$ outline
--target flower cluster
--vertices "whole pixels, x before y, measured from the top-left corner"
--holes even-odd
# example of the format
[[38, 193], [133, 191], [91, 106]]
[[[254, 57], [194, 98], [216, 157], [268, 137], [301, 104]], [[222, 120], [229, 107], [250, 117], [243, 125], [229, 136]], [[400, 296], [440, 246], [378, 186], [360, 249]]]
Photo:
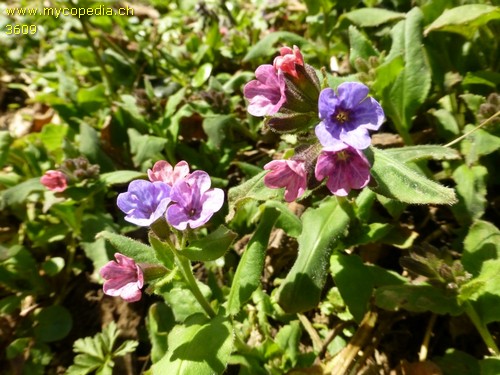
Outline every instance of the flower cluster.
[[286, 47], [281, 48], [279, 56], [275, 58], [273, 65], [263, 65], [257, 68], [256, 75], [257, 80], [249, 82], [244, 89], [244, 95], [249, 101], [248, 113], [257, 116], [266, 116], [265, 122], [272, 130], [283, 131], [304, 132], [314, 126], [316, 138], [315, 144], [297, 147], [295, 155], [290, 160], [274, 160], [263, 167], [270, 171], [264, 178], [264, 183], [271, 188], [285, 188], [285, 200], [290, 202], [302, 196], [309, 185], [326, 180], [326, 185], [332, 194], [339, 196], [347, 196], [351, 189], [361, 189], [370, 182], [370, 163], [362, 151], [370, 146], [371, 142], [369, 131], [377, 131], [385, 120], [383, 109], [377, 101], [368, 95], [369, 87], [357, 82], [345, 82], [339, 85], [336, 90], [325, 86], [319, 93], [319, 80], [314, 70], [304, 62], [303, 57], [298, 47], [294, 46], [293, 49]]
[[197, 171], [190, 173], [188, 164], [184, 161], [179, 162], [174, 168], [167, 161], [158, 161], [148, 172], [149, 181], [145, 180], [135, 180], [130, 183], [127, 192], [119, 194], [117, 201], [118, 207], [126, 214], [125, 220], [140, 226], [150, 226], [157, 220], [164, 217], [171, 226], [179, 230], [185, 230], [188, 226], [193, 229], [203, 225], [223, 206], [224, 194], [222, 190], [217, 188], [210, 189], [211, 183], [209, 175], [203, 171]]
[[[205, 171], [195, 171], [191, 173], [187, 162], [181, 161], [173, 167], [166, 161], [158, 161], [148, 172], [149, 181], [145, 180], [134, 180], [129, 184], [127, 192], [119, 194], [117, 200], [118, 207], [126, 214], [125, 220], [140, 226], [150, 226], [158, 220], [164, 218], [169, 225], [178, 230], [193, 229], [203, 225], [223, 206], [224, 194], [222, 190], [217, 188], [211, 188], [210, 176]], [[134, 302], [140, 300], [145, 278], [143, 269], [132, 259], [120, 253], [115, 253], [115, 261], [109, 261], [100, 271], [100, 275], [106, 280], [103, 287], [104, 293], [111, 296], [119, 296], [128, 302]], [[143, 265], [147, 269], [148, 265]]]
[[65, 191], [70, 186], [84, 186], [90, 181], [97, 179], [100, 169], [98, 165], [90, 164], [86, 158], [81, 156], [77, 158], [65, 160], [57, 170], [49, 170], [40, 178], [40, 182], [49, 190], [58, 193]]

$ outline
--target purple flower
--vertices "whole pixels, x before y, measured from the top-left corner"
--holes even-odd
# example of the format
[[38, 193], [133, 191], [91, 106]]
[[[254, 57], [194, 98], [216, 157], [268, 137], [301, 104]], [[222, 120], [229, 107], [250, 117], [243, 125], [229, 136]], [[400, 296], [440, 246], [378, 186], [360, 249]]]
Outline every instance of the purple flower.
[[149, 226], [164, 214], [168, 205], [171, 201], [170, 196], [171, 189], [169, 185], [163, 182], [151, 182], [144, 180], [134, 180], [129, 184], [128, 191], [118, 195], [117, 204], [122, 211], [127, 214], [124, 219], [139, 226]]
[[114, 254], [116, 261], [111, 261], [101, 268], [100, 275], [106, 280], [103, 286], [104, 293], [110, 296], [119, 296], [128, 302], [134, 302], [141, 299], [141, 289], [144, 284], [144, 277], [142, 269], [137, 265], [133, 259], [119, 253]]
[[249, 101], [248, 112], [254, 116], [262, 116], [271, 115], [279, 111], [279, 110], [286, 100], [285, 91], [285, 81], [282, 71], [277, 72], [273, 65], [266, 64], [258, 67], [255, 73], [257, 80], [253, 80], [245, 85], [244, 90], [244, 95]]
[[276, 189], [285, 187], [285, 199], [287, 202], [291, 202], [303, 195], [307, 187], [307, 176], [305, 168], [305, 164], [303, 161], [291, 160], [273, 160], [264, 166], [264, 170], [268, 170], [272, 171], [265, 175], [264, 182], [267, 187]]
[[54, 192], [62, 192], [66, 189], [68, 185], [67, 183], [67, 179], [66, 175], [62, 172], [57, 170], [49, 170], [40, 178], [40, 182], [48, 189]]
[[370, 179], [370, 165], [367, 159], [361, 151], [347, 145], [343, 145], [336, 148], [324, 149], [318, 157], [315, 172], [316, 179], [320, 181], [328, 177], [326, 184], [328, 188], [334, 195], [341, 196], [345, 196], [349, 193], [351, 189], [360, 189], [366, 186]]
[[209, 175], [203, 171], [195, 171], [184, 179], [177, 182], [172, 188], [170, 197], [173, 203], [168, 207], [166, 214], [167, 222], [175, 228], [179, 230], [185, 230], [188, 226], [193, 229], [204, 225], [212, 216], [217, 211], [222, 207], [224, 199], [224, 194], [222, 190], [217, 188], [210, 189], [211, 183]]
[[368, 130], [378, 130], [384, 120], [384, 113], [381, 106], [375, 99], [368, 97], [368, 87], [360, 83], [354, 82], [346, 82], [339, 85], [337, 89], [338, 93], [329, 88], [322, 90], [319, 97], [319, 116], [322, 122], [316, 126], [315, 132], [321, 144], [325, 147], [333, 146], [338, 147], [342, 142], [357, 149], [365, 149], [370, 145], [371, 141]]
[[161, 160], [155, 163], [152, 169], [148, 169], [148, 176], [151, 182], [162, 181], [166, 183], [170, 186], [173, 186], [177, 181], [182, 179], [186, 177], [189, 173], [189, 164], [185, 161], [180, 161], [173, 168], [167, 161]]

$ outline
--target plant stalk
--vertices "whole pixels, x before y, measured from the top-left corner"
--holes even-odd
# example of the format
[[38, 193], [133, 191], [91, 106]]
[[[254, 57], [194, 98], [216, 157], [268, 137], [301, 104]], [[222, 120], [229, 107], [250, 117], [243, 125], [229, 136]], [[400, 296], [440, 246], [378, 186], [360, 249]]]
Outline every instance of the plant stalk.
[[493, 120], [500, 115], [500, 111], [498, 111], [473, 129], [445, 145], [443, 146], [445, 147], [449, 147], [457, 143], [471, 134], [489, 123]]
[[194, 296], [210, 318], [215, 318], [216, 314], [212, 307], [203, 295], [192, 272], [191, 265], [189, 259], [183, 256], [173, 247], [173, 251], [175, 258], [176, 262], [189, 288]]
[[486, 326], [481, 320], [481, 319], [476, 311], [469, 301], [466, 301], [464, 305], [465, 307], [465, 312], [468, 316], [478, 331], [491, 354], [496, 356], [500, 356], [500, 351], [496, 343], [488, 330]]

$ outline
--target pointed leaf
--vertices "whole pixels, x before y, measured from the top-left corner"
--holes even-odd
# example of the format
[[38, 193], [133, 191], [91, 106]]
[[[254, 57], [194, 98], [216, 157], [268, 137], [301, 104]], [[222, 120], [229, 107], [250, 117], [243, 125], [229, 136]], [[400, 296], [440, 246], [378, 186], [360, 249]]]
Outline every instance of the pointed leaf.
[[278, 290], [277, 300], [284, 310], [289, 313], [306, 311], [316, 307], [320, 300], [321, 294], [327, 275], [329, 257], [335, 243], [349, 226], [349, 215], [337, 202], [336, 198], [331, 197], [323, 201], [318, 208], [309, 208], [302, 216], [303, 230], [298, 238], [299, 250], [298, 256], [292, 268]]
[[183, 249], [180, 253], [193, 261], [208, 261], [215, 260], [223, 256], [229, 248], [237, 236], [237, 234], [222, 225], [217, 229], [202, 239], [191, 241], [188, 247]]
[[403, 163], [411, 162], [415, 161], [428, 159], [439, 160], [451, 160], [460, 159], [460, 155], [457, 150], [439, 145], [420, 145], [416, 146], [409, 146], [398, 148], [391, 148], [384, 151], [385, 153]]
[[[371, 171], [372, 176], [377, 183], [377, 187], [370, 187], [373, 191], [386, 197], [395, 199], [405, 203], [422, 204], [452, 204], [456, 202], [455, 194], [453, 189], [447, 188], [425, 177], [402, 163], [385, 151], [378, 149], [372, 147], [366, 151], [369, 158], [374, 158], [374, 162]], [[372, 151], [373, 155], [369, 155]]]
[[478, 28], [486, 24], [491, 20], [500, 19], [500, 8], [494, 6], [483, 4], [468, 4], [445, 10], [442, 15], [437, 18], [432, 24], [427, 27], [424, 33], [426, 35], [432, 31], [443, 31], [457, 33], [462, 35], [469, 39], [473, 37]]
[[98, 233], [97, 238], [103, 238], [111, 243], [116, 249], [120, 253], [133, 259], [137, 262], [149, 263], [156, 264], [160, 264], [159, 260], [156, 257], [153, 248], [142, 243], [125, 236], [110, 232], [106, 231]]
[[345, 18], [349, 20], [353, 23], [360, 27], [373, 27], [381, 25], [386, 23], [404, 18], [406, 14], [392, 11], [380, 8], [361, 8], [349, 12], [344, 14], [340, 17], [340, 21]]
[[153, 375], [178, 374], [190, 374], [203, 375], [222, 374], [227, 365], [233, 345], [233, 329], [228, 319], [221, 317], [217, 317], [208, 322], [198, 316], [194, 316], [185, 323], [185, 325], [178, 325], [173, 328], [168, 337], [168, 350], [165, 356], [151, 368]]
[[279, 215], [279, 211], [273, 208], [266, 208], [265, 208], [259, 224], [254, 234], [248, 244], [239, 263], [236, 271], [228, 298], [228, 305], [227, 310], [228, 314], [234, 315], [238, 313], [242, 305], [249, 300], [252, 294], [259, 287], [267, 248], [271, 231]]

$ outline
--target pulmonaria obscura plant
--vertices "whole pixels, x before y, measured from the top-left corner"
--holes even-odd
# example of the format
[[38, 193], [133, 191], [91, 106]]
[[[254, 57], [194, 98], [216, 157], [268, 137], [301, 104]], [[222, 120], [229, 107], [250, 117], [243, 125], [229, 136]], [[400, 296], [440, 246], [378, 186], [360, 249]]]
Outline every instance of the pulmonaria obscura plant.
[[[331, 77], [318, 77], [315, 69], [306, 63], [303, 54], [297, 46], [281, 48], [273, 63], [259, 66], [255, 72], [256, 78], [243, 87], [250, 115], [262, 117], [264, 125], [282, 137], [282, 148], [262, 165], [262, 171], [238, 186], [231, 187], [226, 195], [220, 188], [213, 188], [209, 174], [202, 170], [191, 171], [187, 161], [181, 161], [174, 166], [159, 160], [147, 173], [148, 178], [131, 181], [126, 192], [118, 195], [117, 204], [127, 222], [149, 229], [147, 245], [111, 232], [101, 232], [101, 236], [117, 248], [116, 258], [101, 269], [106, 294], [120, 297], [129, 302], [137, 301], [146, 293], [163, 297], [175, 319], [161, 355], [156, 356], [151, 369], [152, 374], [176, 373], [185, 366], [195, 374], [223, 373], [229, 360], [236, 363], [249, 353], [244, 332], [258, 304], [259, 319], [267, 319], [267, 315], [286, 324], [296, 317], [302, 321], [306, 318], [301, 313], [317, 308], [325, 294], [323, 290], [328, 274], [332, 275], [336, 291], [347, 296], [344, 306], [358, 323], [375, 320], [374, 308], [391, 309], [385, 295], [393, 296], [390, 282], [405, 283], [388, 271], [363, 264], [348, 246], [354, 247], [373, 235], [366, 215], [376, 198], [398, 204], [453, 204], [456, 200], [454, 191], [431, 180], [404, 163], [429, 156], [429, 148], [416, 146], [382, 150], [372, 146], [371, 132], [379, 130], [386, 118], [378, 101], [369, 95], [369, 87], [359, 82], [337, 81]], [[224, 255], [238, 235], [229, 229], [238, 215], [247, 215], [246, 204], [251, 201], [259, 205], [252, 221], [257, 222], [255, 232], [247, 242], [234, 271], [227, 276], [231, 281], [230, 288], [220, 288], [210, 275], [206, 284], [194, 277], [193, 263], [204, 264], [204, 270], [210, 274], [211, 261], [224, 262]], [[267, 254], [266, 250], [274, 227], [286, 229], [288, 235], [296, 239], [298, 254], [291, 269], [282, 275], [277, 287], [268, 295], [260, 285]], [[370, 287], [352, 299], [352, 285], [364, 283], [350, 274], [370, 277]], [[229, 208], [225, 224], [213, 229], [213, 218], [226, 203]], [[457, 154], [443, 146], [433, 146], [431, 156], [438, 154], [454, 159]], [[306, 207], [299, 218], [287, 204], [297, 200]], [[372, 272], [389, 284], [383, 285], [371, 279]], [[335, 359], [325, 364], [325, 373], [336, 366]], [[457, 289], [468, 287], [469, 279], [464, 279]], [[197, 351], [196, 356], [182, 355], [192, 349]], [[54, 186], [63, 185], [54, 174]], [[152, 325], [159, 318], [152, 312]], [[404, 288], [419, 287], [408, 282]], [[376, 286], [378, 298], [372, 297]], [[310, 367], [314, 362], [304, 359]], [[329, 82], [339, 83], [329, 88]], [[284, 189], [283, 195], [276, 189]]]

